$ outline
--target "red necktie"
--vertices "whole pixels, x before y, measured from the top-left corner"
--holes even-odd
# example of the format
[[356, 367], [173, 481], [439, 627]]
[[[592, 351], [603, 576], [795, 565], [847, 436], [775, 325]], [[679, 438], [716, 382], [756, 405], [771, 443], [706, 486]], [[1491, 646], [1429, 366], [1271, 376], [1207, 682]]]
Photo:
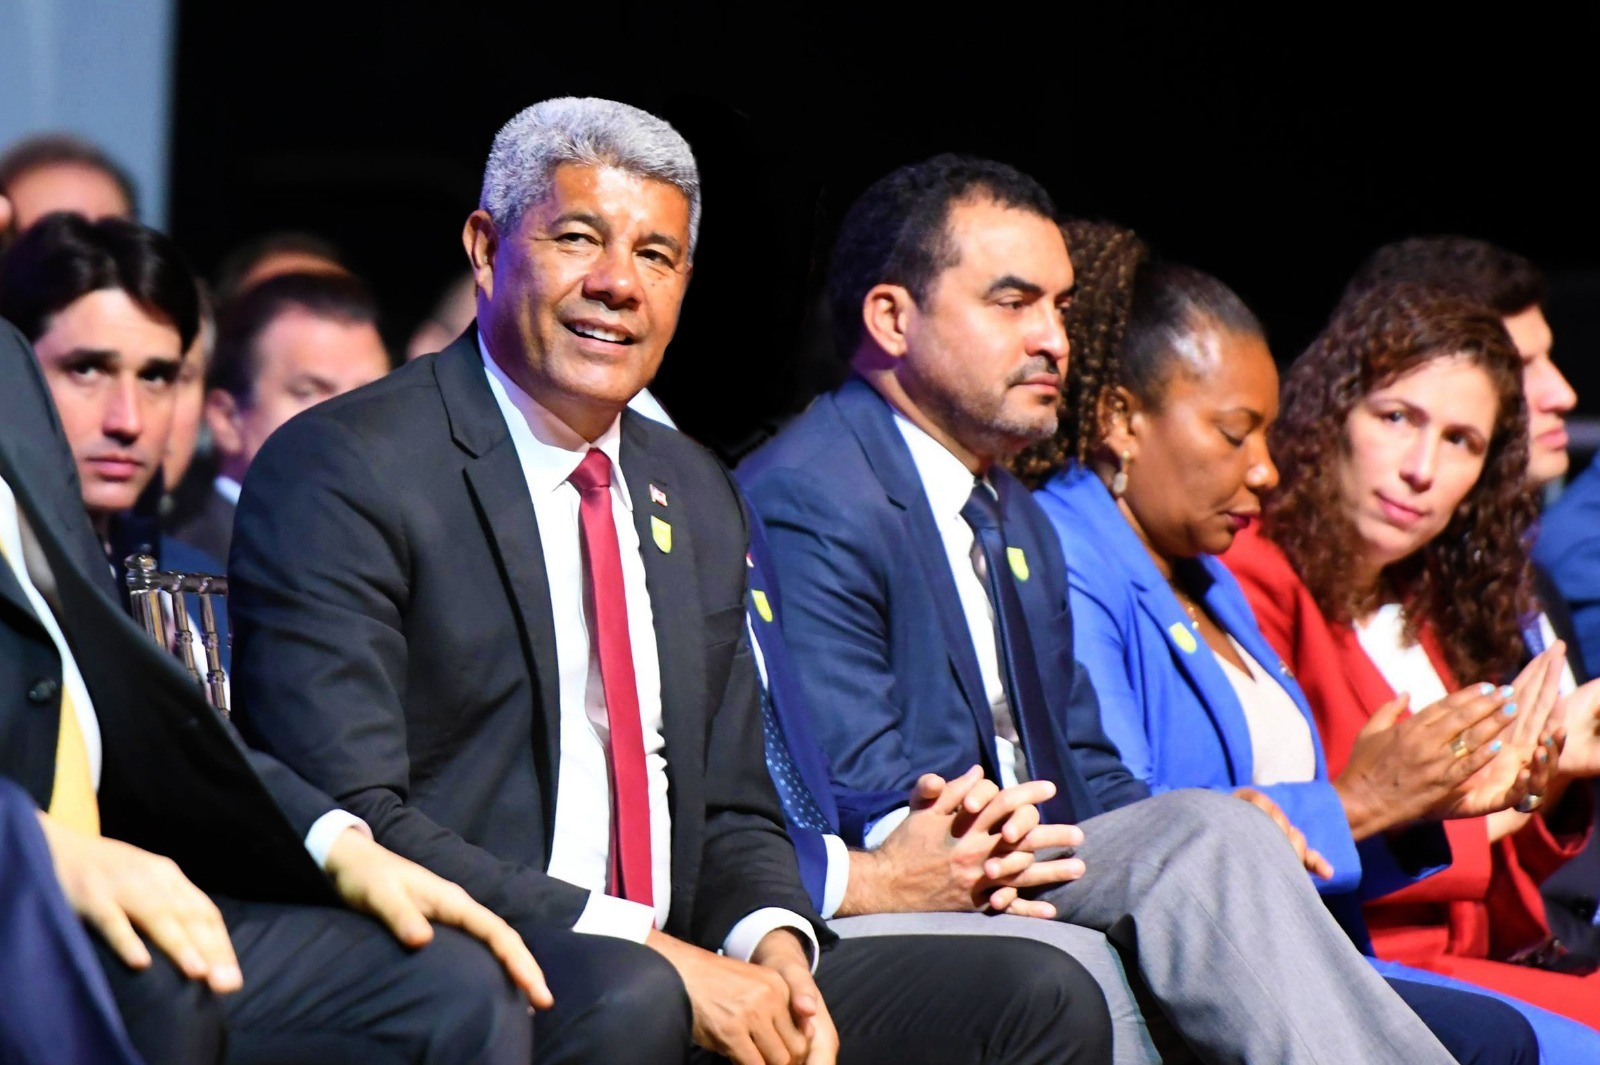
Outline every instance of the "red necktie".
[[600, 449], [591, 449], [568, 479], [581, 493], [580, 522], [590, 580], [590, 602], [596, 649], [607, 710], [609, 735], [608, 756], [612, 789], [609, 893], [647, 906], [652, 905], [651, 820], [641, 720], [629, 632], [621, 556], [612, 512], [610, 459]]

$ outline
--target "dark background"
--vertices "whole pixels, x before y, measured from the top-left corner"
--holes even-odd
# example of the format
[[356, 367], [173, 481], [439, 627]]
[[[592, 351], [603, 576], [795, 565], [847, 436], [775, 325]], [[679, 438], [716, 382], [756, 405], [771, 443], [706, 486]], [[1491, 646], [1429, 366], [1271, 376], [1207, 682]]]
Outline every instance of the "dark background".
[[689, 138], [703, 169], [706, 209], [696, 270], [679, 331], [655, 390], [686, 429], [733, 455], [837, 372], [810, 312], [834, 225], [851, 198], [886, 169], [946, 149], [1001, 157], [1042, 179], [1066, 212], [1131, 224], [1163, 254], [1207, 269], [1233, 285], [1264, 319], [1279, 361], [1290, 361], [1317, 330], [1349, 272], [1377, 244], [1411, 234], [1457, 232], [1488, 238], [1535, 258], [1552, 276], [1558, 359], [1600, 412], [1600, 300], [1593, 154], [1600, 13], [1592, 3], [1565, 9], [1503, 4], [1484, 22], [1455, 7], [1428, 14], [1408, 9], [1280, 4], [1275, 14], [1069, 4], [1018, 6], [986, 0], [961, 6], [786, 5], [727, 7], [457, 2], [427, 6], [293, 0], [258, 6], [180, 1], [172, 231], [206, 271], [239, 239], [276, 228], [311, 229], [332, 238], [381, 296], [387, 336], [397, 350], [464, 262], [458, 239], [493, 132], [519, 108], [549, 95], [602, 95], [634, 103], [668, 118]]

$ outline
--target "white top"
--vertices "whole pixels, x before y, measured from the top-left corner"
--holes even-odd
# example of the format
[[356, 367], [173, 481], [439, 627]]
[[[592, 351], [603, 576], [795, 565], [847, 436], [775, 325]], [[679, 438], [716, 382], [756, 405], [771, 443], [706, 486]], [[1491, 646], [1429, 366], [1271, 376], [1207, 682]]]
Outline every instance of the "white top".
[[[1541, 611], [1538, 616], [1537, 623], [1543, 643], [1543, 647], [1549, 647], [1559, 638], [1556, 633], [1547, 614]], [[1569, 694], [1576, 689], [1577, 685], [1576, 679], [1571, 667], [1571, 659], [1563, 659], [1563, 668], [1559, 686], [1559, 694], [1564, 695]]]
[[[54, 589], [55, 581], [47, 560], [39, 547], [10, 486], [0, 476], [0, 542], [4, 547], [3, 554], [35, 615], [52, 641], [60, 658], [64, 689], [70, 696], [85, 744], [92, 784], [98, 791], [103, 761], [102, 738], [92, 700], [75, 659], [56, 618], [55, 609], [47, 600], [42, 590]], [[325, 868], [328, 850], [344, 828], [353, 827], [371, 837], [370, 829], [365, 822], [344, 810], [334, 809], [319, 817], [311, 826], [303, 843], [320, 868]]]
[[[491, 358], [480, 333], [479, 345], [490, 389], [505, 420], [529, 487], [549, 586], [556, 643], [560, 713], [558, 787], [549, 874], [592, 892], [573, 930], [643, 942], [652, 928], [664, 927], [671, 904], [671, 822], [660, 687], [660, 667], [651, 604], [629, 492], [619, 461], [620, 417], [591, 445], [607, 455], [612, 467], [612, 511], [618, 539], [646, 763], [650, 813], [653, 908], [606, 894], [611, 822], [611, 793], [606, 753], [608, 739], [607, 710], [585, 597], [586, 578], [581, 549], [580, 493], [568, 480], [592, 446], [517, 386]], [[729, 955], [747, 959], [765, 933], [779, 927], [792, 927], [811, 943], [813, 960], [820, 953], [808, 922], [785, 909], [757, 909], [734, 926], [723, 946]]]
[[1420, 642], [1406, 643], [1404, 639], [1404, 614], [1399, 603], [1389, 603], [1380, 607], [1369, 616], [1352, 625], [1363, 649], [1396, 694], [1409, 693], [1411, 710], [1418, 711], [1448, 695], [1443, 682]]
[[1252, 783], [1258, 785], [1305, 782], [1314, 779], [1316, 770], [1315, 747], [1309, 723], [1278, 680], [1229, 635], [1228, 640], [1247, 668], [1245, 673], [1220, 654], [1216, 657], [1240, 701], [1250, 733], [1253, 765]]

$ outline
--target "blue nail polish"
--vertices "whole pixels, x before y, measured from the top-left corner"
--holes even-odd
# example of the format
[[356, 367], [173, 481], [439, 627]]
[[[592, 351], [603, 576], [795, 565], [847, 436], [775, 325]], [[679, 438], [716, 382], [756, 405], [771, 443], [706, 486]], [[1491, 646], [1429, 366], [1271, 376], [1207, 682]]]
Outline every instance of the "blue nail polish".
[[1548, 751], [1541, 749], [1538, 753], [1538, 759], [1541, 764], [1548, 763], [1549, 757]]
[[1487, 696], [1495, 691], [1495, 686], [1487, 682], [1479, 684], [1480, 695]]
[[1503, 712], [1508, 716], [1514, 716], [1517, 710], [1517, 705], [1515, 702], [1511, 702], [1504, 705]]
[[1490, 749], [1491, 753], [1496, 753], [1502, 749], [1502, 741], [1495, 739], [1490, 745]]
[[1514, 694], [1514, 688], [1509, 685], [1502, 685], [1499, 690], [1500, 695], [1505, 698], [1511, 698]]

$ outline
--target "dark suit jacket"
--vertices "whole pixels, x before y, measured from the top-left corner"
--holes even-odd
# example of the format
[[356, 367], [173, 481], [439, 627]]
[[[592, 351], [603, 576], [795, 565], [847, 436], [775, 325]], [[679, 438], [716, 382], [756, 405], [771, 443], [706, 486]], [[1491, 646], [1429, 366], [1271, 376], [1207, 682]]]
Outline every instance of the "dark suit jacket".
[[[839, 787], [838, 801], [846, 837], [857, 843], [886, 791], [904, 794], [924, 771], [953, 777], [977, 762], [998, 780], [991, 713], [952, 573], [921, 482], [887, 403], [865, 381], [854, 379], [814, 404], [741, 466], [738, 474], [767, 530], [771, 562], [784, 589], [782, 625]], [[1000, 499], [1008, 544], [1023, 551], [1031, 575], [1017, 584], [1037, 655], [1055, 743], [1066, 779], [1056, 781], [1063, 817], [1081, 820], [1147, 796], [1148, 788], [1128, 771], [1101, 727], [1095, 694], [1074, 656], [1065, 567], [1055, 533], [1025, 488], [1001, 469], [990, 475]]]
[[[202, 890], [240, 898], [331, 903], [337, 901], [301, 842], [313, 822], [333, 807], [331, 801], [268, 757], [245, 750], [171, 657], [158, 650], [121, 608], [108, 565], [83, 509], [73, 461], [34, 357], [14, 329], [0, 321], [0, 378], [9, 384], [0, 394], [0, 474], [11, 488], [55, 576], [56, 614], [94, 702], [104, 752], [99, 799], [104, 834], [173, 858]], [[0, 565], [0, 773], [21, 785], [41, 807], [47, 804], [53, 783], [62, 666], [60, 657], [9, 568]]]
[[[556, 644], [538, 529], [521, 464], [486, 377], [472, 327], [443, 353], [414, 361], [380, 381], [304, 412], [273, 435], [251, 466], [237, 518], [230, 567], [237, 717], [245, 731], [367, 820], [381, 842], [457, 883], [514, 924], [572, 926], [590, 893], [547, 875], [557, 797], [559, 716]], [[690, 439], [629, 412], [623, 415], [620, 459], [633, 499], [657, 633], [672, 821], [672, 902], [667, 932], [715, 948], [739, 919], [765, 905], [812, 915], [764, 762], [755, 672], [744, 632], [746, 530], [735, 491], [720, 463]], [[670, 553], [654, 545], [652, 517], [672, 525]], [[665, 493], [666, 505], [651, 500], [650, 485]]]
[[236, 506], [213, 488], [208, 492], [195, 512], [169, 531], [169, 537], [194, 547], [218, 559], [226, 560], [229, 556]]

